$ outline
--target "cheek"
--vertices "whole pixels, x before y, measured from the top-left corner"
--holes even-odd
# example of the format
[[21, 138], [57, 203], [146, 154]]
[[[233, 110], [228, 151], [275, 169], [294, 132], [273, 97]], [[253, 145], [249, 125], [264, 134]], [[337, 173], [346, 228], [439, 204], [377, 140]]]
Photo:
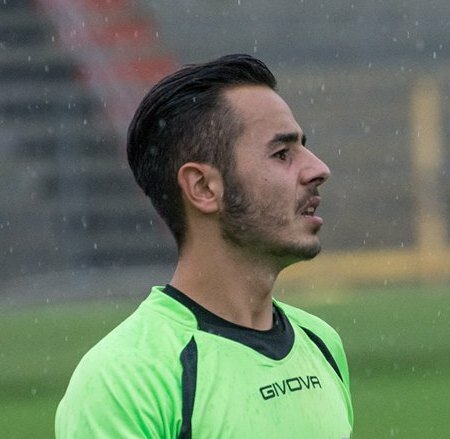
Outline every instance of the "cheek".
[[251, 200], [256, 200], [260, 201], [262, 205], [278, 206], [280, 208], [287, 208], [295, 201], [296, 193], [296, 185], [292, 175], [289, 175], [287, 171], [279, 169], [267, 169], [261, 164], [253, 163], [253, 166], [247, 168], [246, 172], [240, 180]]
[[260, 196], [267, 197], [271, 199], [280, 203], [285, 203], [291, 200], [295, 199], [295, 188], [289, 182], [284, 179], [276, 179], [265, 177], [259, 182], [254, 184], [253, 187], [259, 192]]
[[293, 202], [294, 197], [293, 193], [284, 186], [276, 186], [272, 184], [269, 184], [263, 187], [261, 185], [257, 188], [255, 198], [253, 199], [257, 200], [260, 207], [261, 215], [283, 218], [283, 220], [287, 222], [291, 219], [294, 205]]

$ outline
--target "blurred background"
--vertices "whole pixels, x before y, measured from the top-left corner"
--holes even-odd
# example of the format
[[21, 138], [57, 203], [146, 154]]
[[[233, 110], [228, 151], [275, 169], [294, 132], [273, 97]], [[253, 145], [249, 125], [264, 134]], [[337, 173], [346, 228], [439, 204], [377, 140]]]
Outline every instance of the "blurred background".
[[322, 190], [321, 216], [325, 217], [322, 239], [324, 250], [317, 260], [293, 266], [283, 272], [274, 290], [277, 297], [320, 315], [338, 329], [347, 347], [351, 371], [355, 414], [355, 438], [448, 438], [450, 403], [450, 150], [450, 3], [445, 0], [418, 1], [281, 0], [277, 2], [246, 0], [2, 0], [0, 10], [0, 433], [7, 438], [53, 437], [53, 414], [76, 364], [87, 349], [136, 308], [152, 285], [168, 282], [176, 259], [175, 245], [169, 233], [135, 183], [126, 161], [125, 146], [127, 126], [137, 105], [155, 81], [185, 63], [205, 61], [227, 53], [250, 53], [265, 61], [278, 78], [280, 95], [288, 102], [308, 137], [308, 146], [330, 166], [333, 175]]

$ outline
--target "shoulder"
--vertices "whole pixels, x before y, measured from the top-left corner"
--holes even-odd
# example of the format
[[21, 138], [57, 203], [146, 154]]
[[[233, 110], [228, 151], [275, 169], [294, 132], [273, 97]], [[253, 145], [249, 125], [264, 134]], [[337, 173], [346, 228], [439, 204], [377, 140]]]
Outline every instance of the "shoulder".
[[[57, 437], [105, 437], [134, 437], [133, 434], [151, 437], [172, 437], [178, 421], [174, 415], [181, 412], [179, 393], [181, 384], [182, 367], [179, 359], [181, 352], [190, 339], [192, 332], [188, 317], [181, 315], [181, 321], [171, 320], [158, 309], [165, 307], [160, 304], [154, 305], [147, 298], [135, 312], [93, 347], [81, 360], [72, 376], [65, 395], [58, 408], [56, 420]], [[177, 310], [169, 309], [175, 316]], [[74, 432], [81, 432], [77, 436]]]
[[326, 322], [320, 318], [301, 309], [278, 301], [275, 301], [276, 305], [281, 308], [292, 324], [309, 329], [322, 339], [325, 343], [329, 343], [333, 344], [337, 343], [342, 347], [342, 342], [337, 332]]
[[[176, 360], [192, 336], [192, 332], [195, 328], [195, 320], [189, 321], [183, 314], [183, 308], [178, 314], [173, 305], [173, 300], [159, 292], [151, 295], [127, 318], [89, 350], [83, 357], [75, 370], [73, 378], [83, 378], [92, 380], [92, 376], [103, 376], [106, 381], [109, 374], [124, 378], [120, 382], [132, 383], [140, 374], [151, 375], [157, 370], [164, 374], [178, 373]], [[163, 369], [164, 364], [170, 366]]]
[[320, 318], [301, 309], [275, 300], [275, 304], [282, 309], [292, 325], [305, 329], [311, 332], [322, 341], [330, 352], [337, 364], [342, 374], [345, 384], [349, 387], [349, 379], [348, 366], [341, 338], [334, 328]]

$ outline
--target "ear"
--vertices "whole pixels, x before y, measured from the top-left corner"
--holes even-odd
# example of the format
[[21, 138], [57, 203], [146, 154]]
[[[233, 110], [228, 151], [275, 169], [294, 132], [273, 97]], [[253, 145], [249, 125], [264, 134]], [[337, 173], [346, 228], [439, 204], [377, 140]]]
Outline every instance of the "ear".
[[222, 178], [220, 172], [211, 165], [202, 163], [188, 162], [181, 166], [178, 172], [178, 184], [179, 184], [186, 202], [199, 211], [206, 214], [214, 213], [220, 210], [223, 188]]

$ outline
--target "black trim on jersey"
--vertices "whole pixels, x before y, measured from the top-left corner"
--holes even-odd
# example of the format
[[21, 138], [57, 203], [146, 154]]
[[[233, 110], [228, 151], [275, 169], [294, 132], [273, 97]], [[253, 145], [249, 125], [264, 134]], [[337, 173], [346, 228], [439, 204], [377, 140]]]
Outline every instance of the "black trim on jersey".
[[302, 326], [301, 328], [320, 350], [328, 362], [342, 381], [343, 381], [342, 375], [337, 364], [329, 350], [323, 340], [310, 330]]
[[294, 342], [294, 331], [291, 324], [281, 309], [275, 306], [273, 308], [273, 326], [270, 330], [264, 331], [257, 330], [238, 325], [223, 319], [207, 310], [177, 289], [170, 285], [166, 285], [163, 291], [189, 309], [196, 317], [199, 329], [243, 344], [272, 359], [277, 360], [283, 359], [290, 351]]
[[182, 380], [182, 424], [180, 432], [179, 439], [192, 439], [192, 417], [194, 405], [197, 379], [197, 366], [198, 356], [197, 345], [193, 336], [181, 353], [180, 358], [183, 367]]

